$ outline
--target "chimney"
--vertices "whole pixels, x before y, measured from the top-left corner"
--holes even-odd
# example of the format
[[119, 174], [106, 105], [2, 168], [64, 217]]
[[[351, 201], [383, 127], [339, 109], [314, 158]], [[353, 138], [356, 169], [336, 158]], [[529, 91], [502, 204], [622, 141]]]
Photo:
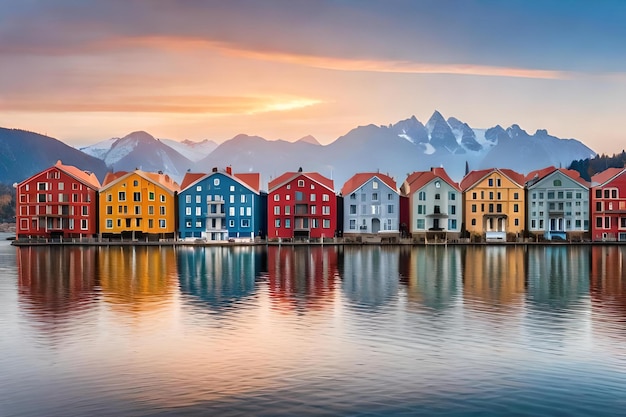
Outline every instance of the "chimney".
[[232, 168], [231, 166], [227, 166], [226, 168], [226, 172], [228, 175], [232, 175]]
[[218, 168], [217, 167], [213, 167], [212, 170], [212, 172], [218, 172]]

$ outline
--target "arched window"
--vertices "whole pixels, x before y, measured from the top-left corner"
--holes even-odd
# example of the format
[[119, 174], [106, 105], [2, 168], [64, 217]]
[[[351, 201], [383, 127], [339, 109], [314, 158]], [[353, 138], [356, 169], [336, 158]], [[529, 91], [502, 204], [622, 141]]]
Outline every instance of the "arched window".
[[562, 183], [560, 179], [556, 179], [553, 181], [553, 185], [556, 186], [562, 186]]

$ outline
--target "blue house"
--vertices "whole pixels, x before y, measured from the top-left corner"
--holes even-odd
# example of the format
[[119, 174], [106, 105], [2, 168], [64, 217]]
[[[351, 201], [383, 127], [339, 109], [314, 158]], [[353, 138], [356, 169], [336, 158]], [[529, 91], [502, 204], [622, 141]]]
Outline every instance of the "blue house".
[[267, 194], [260, 191], [260, 174], [256, 173], [233, 174], [231, 168], [227, 167], [225, 171], [219, 171], [216, 167], [210, 174], [198, 173], [187, 173], [182, 182], [181, 191], [178, 196], [178, 210], [179, 238], [184, 239], [203, 239], [207, 241], [252, 240], [256, 237], [266, 235], [266, 216]]

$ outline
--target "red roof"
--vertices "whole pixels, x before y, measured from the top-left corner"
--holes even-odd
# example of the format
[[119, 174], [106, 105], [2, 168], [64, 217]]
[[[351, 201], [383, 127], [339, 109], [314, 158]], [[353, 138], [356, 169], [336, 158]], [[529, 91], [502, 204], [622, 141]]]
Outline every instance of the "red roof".
[[202, 173], [193, 173], [187, 172], [189, 173], [186, 173], [182, 181], [181, 186], [181, 190], [185, 190], [186, 188], [195, 182], [206, 176], [208, 174]]
[[414, 172], [408, 176], [405, 181], [409, 187], [409, 193], [413, 193], [420, 189], [434, 179], [439, 178], [458, 191], [461, 191], [459, 187], [458, 183], [454, 182], [448, 175], [444, 168], [437, 167], [430, 170], [431, 171], [426, 171]]
[[300, 176], [305, 176], [316, 182], [320, 183], [334, 192], [334, 181], [331, 179], [325, 177], [318, 173], [314, 172], [302, 173], [304, 172], [286, 172], [268, 183], [269, 192], [283, 184], [293, 180]]
[[59, 160], [54, 166], [70, 175], [87, 185], [97, 190], [102, 186], [94, 173], [81, 170], [75, 166], [65, 165]]
[[375, 177], [379, 179], [393, 190], [398, 192], [396, 183], [393, 178], [385, 174], [377, 173], [357, 173], [348, 180], [346, 182], [343, 186], [341, 190], [342, 195], [348, 195], [350, 194], [366, 183], [366, 182]]
[[617, 176], [626, 171], [626, 168], [609, 168], [591, 177], [592, 183], [598, 185], [603, 185]]
[[521, 188], [523, 188], [525, 183], [524, 179], [524, 175], [510, 169], [489, 168], [491, 169], [475, 170], [468, 173], [462, 180], [460, 184], [460, 188], [464, 191], [466, 191], [491, 173], [497, 171], [507, 177], [514, 182]]
[[149, 172], [145, 172], [140, 170], [136, 170], [132, 172], [119, 171], [114, 173], [107, 173], [103, 183], [103, 187], [107, 187], [113, 183], [118, 181], [123, 177], [127, 176], [134, 173], [154, 183], [159, 185], [169, 191], [174, 192], [180, 191], [180, 187], [169, 175], [165, 174]]
[[234, 176], [246, 184], [255, 191], [258, 192], [260, 191], [260, 173], [235, 173]]
[[534, 180], [535, 183], [545, 178], [555, 172], [558, 171], [562, 173], [570, 178], [575, 181], [586, 187], [590, 186], [589, 182], [583, 179], [578, 171], [569, 169], [561, 168], [556, 168], [553, 166], [533, 171], [528, 174], [525, 179], [526, 183]]

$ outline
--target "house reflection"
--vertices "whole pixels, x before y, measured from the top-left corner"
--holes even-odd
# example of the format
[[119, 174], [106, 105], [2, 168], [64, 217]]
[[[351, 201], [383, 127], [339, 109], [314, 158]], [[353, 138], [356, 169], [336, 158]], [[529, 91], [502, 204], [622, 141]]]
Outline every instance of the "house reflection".
[[530, 307], [547, 308], [568, 308], [571, 304], [575, 303], [588, 296], [589, 290], [589, 253], [587, 247], [568, 246], [549, 246], [529, 247], [528, 252], [528, 284], [527, 297]]
[[389, 248], [384, 246], [366, 246], [358, 247], [346, 246], [343, 250], [343, 255], [340, 264], [340, 275], [342, 282], [343, 294], [353, 303], [366, 306], [379, 306], [388, 303], [392, 298], [397, 296], [399, 281], [399, 250], [394, 247]]
[[463, 255], [463, 275], [464, 303], [478, 309], [485, 307], [490, 308], [494, 306], [518, 306], [522, 304], [525, 288], [526, 267], [525, 260], [525, 248], [515, 246], [495, 245], [493, 246], [469, 246], [464, 248]]
[[254, 293], [256, 280], [259, 276], [264, 256], [263, 249], [254, 247], [217, 247], [197, 248], [187, 247], [178, 249], [177, 254], [177, 259], [179, 282], [181, 292], [190, 296], [192, 301], [201, 303], [210, 308], [217, 309], [230, 306]]
[[118, 309], [131, 312], [141, 311], [161, 308], [164, 302], [170, 300], [176, 288], [176, 279], [177, 275], [175, 250], [171, 247], [137, 246], [121, 246], [119, 247], [100, 247], [97, 252], [97, 262], [103, 299]]
[[38, 316], [41, 320], [52, 323], [58, 320], [68, 320], [72, 318], [72, 313], [81, 311], [93, 307], [93, 300], [98, 297], [94, 290], [97, 285], [96, 279], [95, 254], [95, 248], [65, 247], [21, 247], [16, 249], [17, 255], [18, 279], [18, 288], [19, 298], [25, 312]]
[[280, 309], [300, 309], [323, 308], [331, 302], [335, 287], [335, 282], [337, 275], [337, 262], [339, 249], [335, 247], [307, 246], [283, 247], [270, 245], [267, 249], [267, 281], [272, 304]]
[[592, 317], [594, 321], [594, 330], [604, 333], [609, 337], [620, 335], [620, 344], [626, 339], [626, 246], [591, 246], [590, 294], [592, 301]]
[[444, 309], [449, 307], [461, 296], [462, 280], [462, 263], [461, 248], [457, 247], [427, 246], [425, 247], [417, 247], [408, 249], [402, 248], [401, 252], [399, 269], [401, 273], [401, 283], [406, 285], [407, 299], [409, 303], [409, 308], [424, 306], [436, 310]]

